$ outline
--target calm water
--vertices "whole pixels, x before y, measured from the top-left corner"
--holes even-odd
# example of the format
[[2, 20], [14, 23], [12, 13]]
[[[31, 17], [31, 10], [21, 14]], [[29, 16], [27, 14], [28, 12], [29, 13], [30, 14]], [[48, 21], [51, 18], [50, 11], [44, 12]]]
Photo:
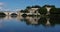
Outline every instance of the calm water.
[[19, 18], [19, 16], [15, 17], [7, 16], [5, 17], [0, 17], [0, 32], [60, 32], [60, 18], [58, 17], [48, 17], [50, 18], [42, 17], [27, 17], [29, 16], [25, 17], [20, 16]]

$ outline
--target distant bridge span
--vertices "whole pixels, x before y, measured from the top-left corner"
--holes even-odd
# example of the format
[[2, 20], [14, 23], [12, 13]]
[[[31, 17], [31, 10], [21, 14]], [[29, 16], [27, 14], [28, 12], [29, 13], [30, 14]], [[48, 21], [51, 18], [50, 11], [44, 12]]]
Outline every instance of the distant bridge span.
[[7, 15], [10, 15], [14, 13], [18, 15], [20, 15], [16, 12], [3, 12]]
[[[7, 14], [5, 15], [10, 15], [14, 13], [18, 15], [24, 15], [22, 14], [33, 15], [40, 15], [40, 13], [39, 13], [36, 11], [38, 8], [32, 8], [28, 10], [30, 12], [28, 13], [23, 13], [18, 11], [17, 13], [17, 11], [15, 12], [3, 11], [3, 13]], [[47, 10], [47, 14], [45, 15], [49, 15], [50, 13], [49, 12], [52, 7], [45, 7]], [[35, 11], [37, 12], [35, 13], [34, 14]]]
[[[24, 13], [18, 12], [3, 12], [8, 16], [9, 14], [9, 16], [14, 13], [18, 15], [19, 16], [20, 14], [20, 16], [24, 14]], [[37, 15], [41, 15], [38, 13], [25, 13], [27, 15], [34, 15], [32, 14]]]

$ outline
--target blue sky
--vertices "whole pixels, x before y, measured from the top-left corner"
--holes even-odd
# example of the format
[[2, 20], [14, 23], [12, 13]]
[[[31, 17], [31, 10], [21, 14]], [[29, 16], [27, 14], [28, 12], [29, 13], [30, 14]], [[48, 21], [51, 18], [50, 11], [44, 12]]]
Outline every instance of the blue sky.
[[0, 0], [0, 7], [2, 5], [3, 8], [6, 9], [14, 10], [19, 9], [25, 9], [27, 6], [38, 5], [42, 6], [46, 4], [51, 5], [55, 5], [56, 7], [60, 7], [60, 0]]

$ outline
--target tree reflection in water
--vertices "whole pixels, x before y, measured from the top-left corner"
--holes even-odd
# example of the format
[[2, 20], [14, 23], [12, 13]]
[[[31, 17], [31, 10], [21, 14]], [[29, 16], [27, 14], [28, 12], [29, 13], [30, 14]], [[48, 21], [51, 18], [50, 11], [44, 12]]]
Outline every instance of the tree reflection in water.
[[1, 15], [0, 14], [0, 19], [2, 19], [6, 17], [7, 16]]
[[[45, 17], [28, 17], [28, 16], [23, 19], [23, 21], [25, 21], [27, 25], [33, 25], [38, 26], [42, 24], [42, 25], [46, 27], [53, 26], [53, 28], [56, 24], [60, 24], [60, 19], [59, 15], [50, 15], [49, 18]], [[48, 23], [48, 21], [49, 21], [49, 22]]]
[[[20, 19], [20, 21], [26, 23], [27, 25], [39, 26], [42, 25], [46, 27], [51, 27], [52, 26], [54, 27], [56, 24], [60, 24], [60, 15], [56, 15], [56, 14], [53, 15], [52, 13], [49, 17], [37, 17], [37, 16], [31, 17], [32, 16], [22, 17], [20, 16], [18, 17], [18, 16], [17, 17], [11, 17], [9, 16], [10, 19], [15, 18], [17, 19], [17, 18]], [[5, 16], [0, 16], [0, 19], [2, 19], [3, 18], [6, 19], [6, 17]], [[8, 18], [7, 19], [8, 19]]]

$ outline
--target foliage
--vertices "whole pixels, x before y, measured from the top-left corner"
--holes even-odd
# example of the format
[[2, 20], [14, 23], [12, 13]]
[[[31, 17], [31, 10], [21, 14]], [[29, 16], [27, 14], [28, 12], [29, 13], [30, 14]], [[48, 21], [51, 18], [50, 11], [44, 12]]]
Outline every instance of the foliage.
[[47, 9], [45, 8], [42, 8], [38, 9], [38, 12], [41, 14], [46, 14], [47, 13]]
[[56, 14], [56, 8], [51, 8], [50, 13], [51, 14]]
[[[45, 5], [42, 7], [38, 6], [40, 5], [37, 5], [33, 6], [27, 6], [25, 10], [22, 10], [19, 12], [28, 13], [30, 12], [28, 10], [32, 8], [39, 8], [37, 11], [41, 14], [42, 14], [46, 15], [47, 11], [48, 10], [44, 7], [51, 7], [51, 8], [50, 12], [49, 10], [50, 14], [60, 14], [60, 8], [57, 8], [53, 5]], [[36, 11], [35, 10], [35, 12], [36, 12]]]
[[7, 15], [5, 13], [1, 12], [0, 11], [0, 16], [2, 16]]
[[24, 10], [19, 11], [23, 13], [24, 13]]
[[24, 13], [29, 13], [28, 9], [26, 9], [25, 8]]

